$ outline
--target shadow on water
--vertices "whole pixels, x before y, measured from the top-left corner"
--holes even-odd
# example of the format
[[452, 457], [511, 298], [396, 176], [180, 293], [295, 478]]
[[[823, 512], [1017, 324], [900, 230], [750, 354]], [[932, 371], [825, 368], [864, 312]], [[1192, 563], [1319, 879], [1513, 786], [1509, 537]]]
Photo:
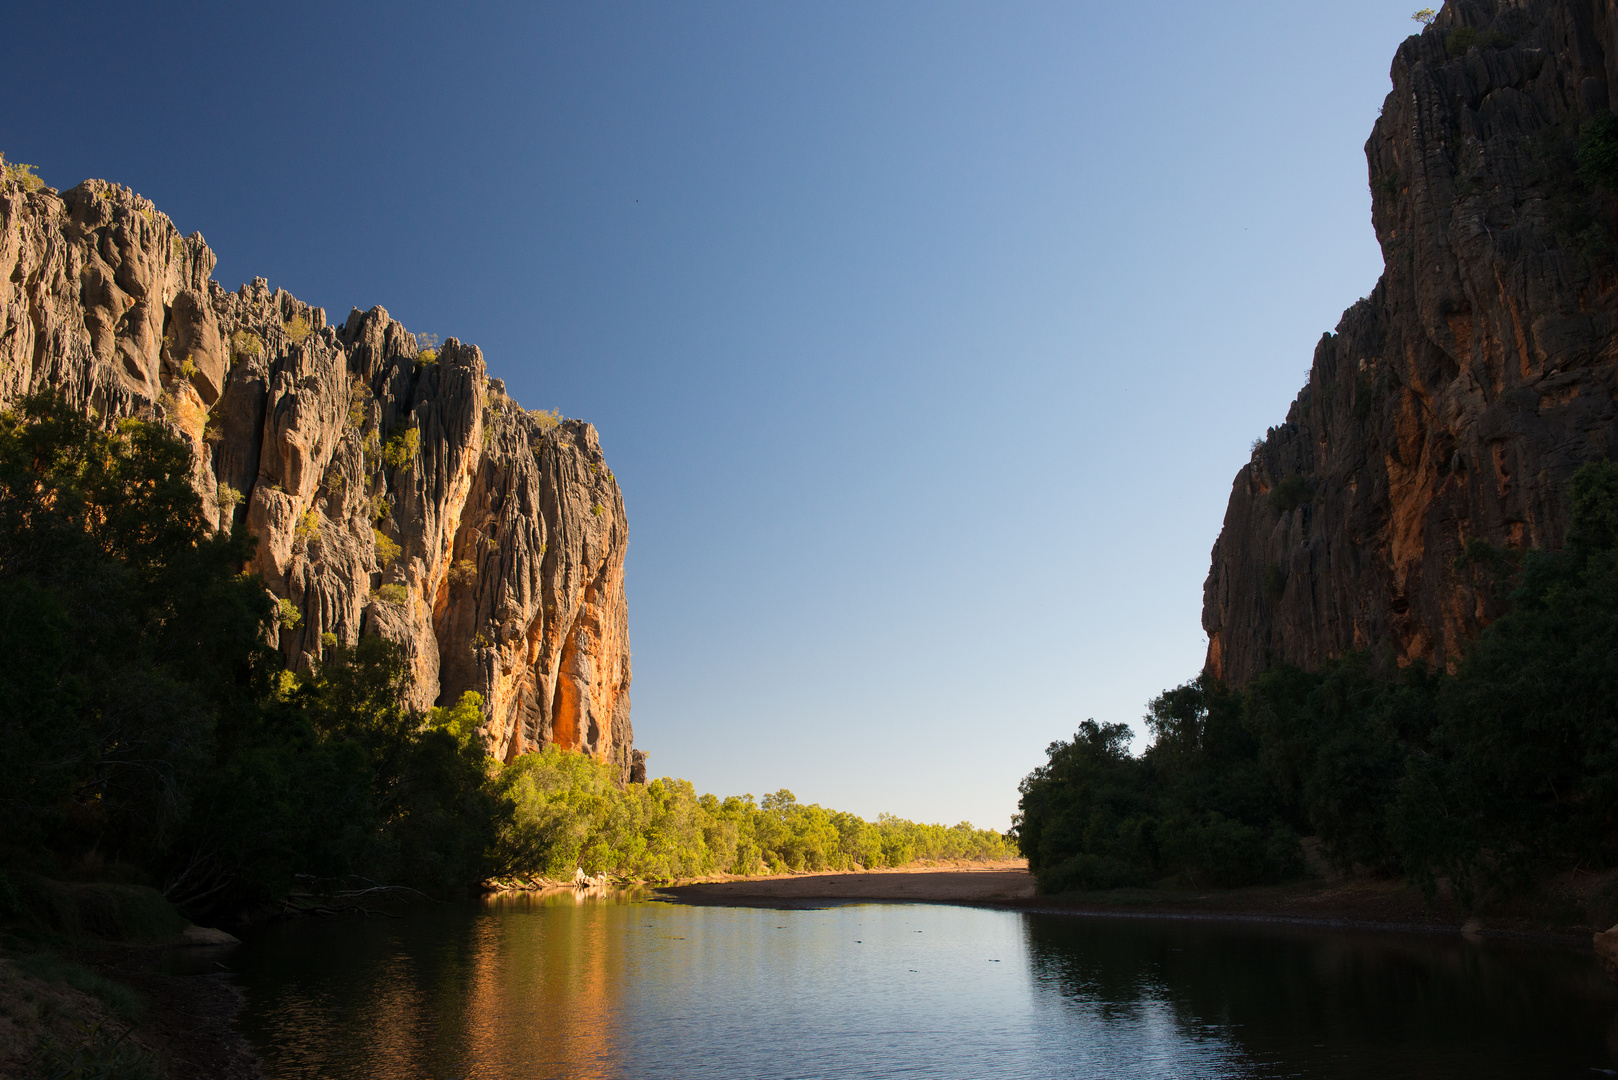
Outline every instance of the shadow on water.
[[1618, 1063], [1618, 992], [1586, 952], [1539, 942], [1183, 920], [1035, 916], [1024, 923], [1034, 979], [1070, 1009], [1120, 1021], [1147, 1003], [1165, 1005], [1186, 1038], [1219, 1036], [1243, 1051], [1241, 1075], [1525, 1077], [1600, 1076]]
[[633, 1077], [909, 1077], [1014, 1080], [1038, 1077], [1591, 1077], [1612, 1066], [1617, 995], [1587, 954], [1541, 944], [1276, 926], [1038, 915], [938, 905], [863, 904], [799, 911], [666, 905], [629, 893], [567, 892], [413, 908], [404, 919], [307, 921], [269, 926], [249, 936], [229, 961], [249, 994], [242, 1027], [260, 1049], [267, 1077], [378, 1080]]

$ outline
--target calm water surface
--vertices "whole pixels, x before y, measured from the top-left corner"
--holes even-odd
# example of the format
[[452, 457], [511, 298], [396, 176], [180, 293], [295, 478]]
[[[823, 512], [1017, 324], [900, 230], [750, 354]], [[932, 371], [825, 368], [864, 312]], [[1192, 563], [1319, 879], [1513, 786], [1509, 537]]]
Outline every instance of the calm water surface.
[[246, 941], [231, 960], [250, 1001], [242, 1019], [272, 1078], [626, 1078], [1039, 1077], [1595, 1077], [1618, 1066], [1618, 996], [1589, 955], [1535, 944], [1182, 921], [1035, 915], [949, 906], [864, 904], [799, 911], [682, 907], [626, 896], [563, 895], [419, 909], [402, 920], [303, 922], [270, 927]]

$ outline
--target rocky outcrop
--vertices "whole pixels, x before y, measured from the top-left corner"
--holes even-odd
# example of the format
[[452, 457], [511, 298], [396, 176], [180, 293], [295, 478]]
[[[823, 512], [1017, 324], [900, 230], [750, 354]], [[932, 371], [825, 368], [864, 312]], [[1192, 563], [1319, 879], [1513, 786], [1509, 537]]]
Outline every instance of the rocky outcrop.
[[185, 237], [147, 199], [96, 179], [61, 193], [13, 170], [0, 183], [0, 406], [45, 388], [106, 419], [144, 415], [173, 425], [196, 449], [196, 485], [217, 528], [250, 530], [258, 540], [255, 566], [283, 606], [280, 647], [290, 666], [305, 670], [335, 643], [376, 632], [405, 644], [415, 669], [416, 707], [457, 701], [466, 690], [484, 696], [490, 746], [503, 759], [552, 743], [612, 761], [626, 781], [637, 763], [629, 716], [630, 657], [623, 575], [627, 530], [621, 494], [591, 425], [521, 408], [487, 372], [480, 350], [452, 338], [430, 351], [380, 308], [352, 313], [342, 325], [259, 279], [232, 294], [210, 279], [216, 259], [198, 234]]
[[1310, 666], [1354, 648], [1403, 664], [1419, 658], [1443, 666], [1497, 613], [1488, 573], [1460, 557], [1471, 539], [1511, 548], [1560, 546], [1568, 524], [1567, 482], [1580, 463], [1618, 455], [1618, 279], [1612, 194], [1580, 181], [1575, 162], [1582, 124], [1618, 103], [1618, 0], [1463, 0], [1446, 4], [1433, 25], [1401, 44], [1392, 67], [1393, 86], [1367, 145], [1374, 227], [1386, 262], [1382, 279], [1317, 346], [1307, 386], [1238, 473], [1205, 588], [1203, 623], [1209, 637], [1208, 670], [1238, 686], [1274, 661]]

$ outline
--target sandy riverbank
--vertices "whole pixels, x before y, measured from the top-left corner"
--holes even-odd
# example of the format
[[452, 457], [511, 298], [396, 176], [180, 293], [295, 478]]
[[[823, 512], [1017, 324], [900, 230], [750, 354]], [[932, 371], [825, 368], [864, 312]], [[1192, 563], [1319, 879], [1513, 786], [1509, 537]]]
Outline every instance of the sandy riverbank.
[[817, 902], [891, 901], [989, 904], [1031, 900], [1034, 896], [1034, 880], [1027, 870], [1025, 859], [946, 866], [913, 866], [865, 871], [808, 873], [733, 878], [662, 887], [656, 892], [682, 903], [702, 905], [778, 907], [783, 906], [815, 906]]
[[1591, 929], [1517, 911], [1478, 918], [1459, 910], [1444, 893], [1429, 905], [1420, 890], [1398, 879], [1366, 877], [1304, 880], [1283, 885], [1230, 889], [1133, 888], [1038, 897], [1024, 859], [987, 864], [795, 874], [710, 881], [658, 888], [658, 894], [681, 903], [716, 906], [809, 907], [858, 902], [922, 902], [967, 904], [1056, 913], [1224, 919], [1409, 930], [1549, 935], [1587, 943]]

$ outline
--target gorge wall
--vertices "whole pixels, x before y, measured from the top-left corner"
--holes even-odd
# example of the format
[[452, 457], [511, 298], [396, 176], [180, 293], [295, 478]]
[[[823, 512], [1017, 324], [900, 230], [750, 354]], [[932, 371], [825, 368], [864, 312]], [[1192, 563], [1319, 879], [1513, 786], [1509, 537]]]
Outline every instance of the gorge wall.
[[280, 648], [290, 666], [305, 670], [333, 643], [376, 632], [405, 645], [415, 670], [415, 708], [455, 702], [467, 690], [483, 695], [490, 748], [503, 760], [551, 743], [614, 762], [623, 780], [645, 775], [630, 725], [630, 657], [623, 575], [627, 530], [622, 498], [591, 425], [521, 408], [487, 372], [479, 349], [449, 338], [434, 356], [384, 310], [353, 311], [342, 325], [259, 279], [231, 293], [210, 278], [216, 259], [199, 234], [184, 237], [152, 203], [123, 188], [93, 179], [62, 193], [14, 170], [0, 181], [0, 408], [45, 389], [108, 421], [135, 415], [167, 422], [192, 444], [205, 511], [221, 530], [248, 529], [258, 539], [255, 569], [281, 602]]
[[1443, 666], [1497, 614], [1485, 574], [1458, 558], [1473, 538], [1509, 548], [1560, 546], [1568, 524], [1567, 482], [1581, 463], [1618, 456], [1618, 251], [1613, 194], [1580, 181], [1575, 161], [1582, 125], [1618, 104], [1618, 0], [1461, 0], [1445, 5], [1432, 26], [1402, 43], [1392, 66], [1392, 87], [1367, 145], [1374, 228], [1386, 263], [1382, 279], [1316, 347], [1308, 383], [1236, 477], [1203, 597], [1209, 671], [1238, 687], [1275, 661], [1307, 666], [1358, 648], [1403, 664], [1419, 658]]

